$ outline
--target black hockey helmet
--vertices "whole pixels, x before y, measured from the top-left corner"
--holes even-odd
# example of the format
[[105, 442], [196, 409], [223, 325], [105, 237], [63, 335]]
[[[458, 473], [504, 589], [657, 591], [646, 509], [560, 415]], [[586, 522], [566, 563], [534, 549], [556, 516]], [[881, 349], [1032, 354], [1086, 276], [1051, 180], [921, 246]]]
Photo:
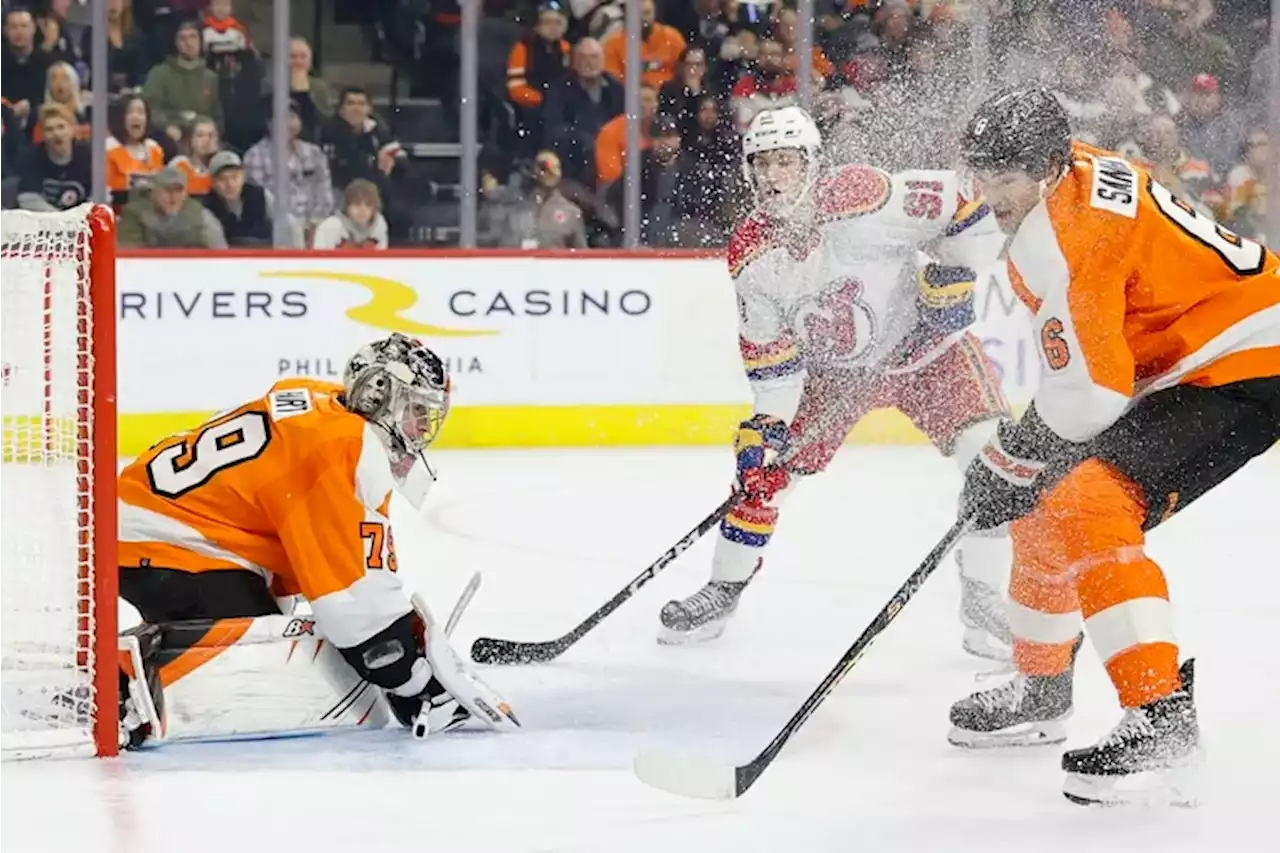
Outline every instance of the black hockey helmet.
[[990, 97], [980, 105], [966, 127], [962, 143], [962, 155], [967, 165], [974, 170], [1021, 169], [1038, 180], [1048, 177], [1055, 161], [1059, 168], [1069, 162], [1071, 133], [1067, 114], [1052, 93], [1043, 87], [1004, 89]]

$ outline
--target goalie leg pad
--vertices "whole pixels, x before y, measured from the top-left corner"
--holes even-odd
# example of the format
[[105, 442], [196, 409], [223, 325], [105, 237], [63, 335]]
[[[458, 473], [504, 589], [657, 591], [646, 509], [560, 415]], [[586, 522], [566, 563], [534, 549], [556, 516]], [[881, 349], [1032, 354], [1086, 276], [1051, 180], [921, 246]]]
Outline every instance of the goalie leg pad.
[[127, 749], [138, 749], [146, 742], [163, 740], [165, 736], [164, 696], [154, 659], [154, 652], [160, 636], [160, 627], [143, 623], [122, 633], [118, 639], [120, 745]]
[[[382, 727], [392, 718], [382, 691], [355, 672], [309, 616], [270, 615], [250, 618], [188, 621], [149, 627], [159, 633], [149, 659], [138, 658], [144, 672], [151, 673], [159, 689], [143, 691], [154, 698], [156, 727], [148, 740], [206, 740], [275, 737], [346, 727]], [[132, 700], [141, 687], [130, 683], [127, 693]]]

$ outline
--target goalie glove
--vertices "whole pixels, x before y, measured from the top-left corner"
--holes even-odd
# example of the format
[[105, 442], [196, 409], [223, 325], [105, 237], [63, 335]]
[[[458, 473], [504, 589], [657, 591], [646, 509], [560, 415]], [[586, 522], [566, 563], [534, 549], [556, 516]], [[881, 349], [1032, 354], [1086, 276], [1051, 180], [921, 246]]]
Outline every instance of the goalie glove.
[[790, 480], [790, 472], [774, 464], [779, 456], [788, 448], [791, 432], [785, 421], [771, 415], [757, 414], [741, 423], [734, 439], [734, 449], [737, 462], [737, 478], [739, 486], [748, 497], [767, 502], [778, 492], [786, 488]]

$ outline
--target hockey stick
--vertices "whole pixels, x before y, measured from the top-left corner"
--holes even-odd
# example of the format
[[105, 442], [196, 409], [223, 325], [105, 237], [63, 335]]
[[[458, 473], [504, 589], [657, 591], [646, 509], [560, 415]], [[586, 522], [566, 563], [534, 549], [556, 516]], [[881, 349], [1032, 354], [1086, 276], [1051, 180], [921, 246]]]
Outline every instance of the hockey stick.
[[[484, 664], [517, 664], [544, 663], [555, 659], [630, 598], [640, 589], [719, 523], [742, 497], [736, 489], [724, 502], [609, 600], [568, 633], [554, 640], [538, 642], [523, 642], [487, 637], [477, 637], [470, 650], [473, 662]], [[837, 404], [823, 412], [823, 416], [807, 425], [798, 438], [791, 440], [788, 452], [782, 454], [774, 464], [785, 467], [804, 448], [813, 442], [845, 414]]]
[[641, 780], [654, 787], [684, 796], [708, 799], [731, 799], [742, 796], [768, 767], [788, 741], [800, 728], [854, 666], [872, 643], [891, 623], [959, 541], [972, 527], [972, 518], [965, 518], [956, 522], [893, 596], [817, 687], [765, 748], [747, 764], [734, 767], [660, 750], [642, 752], [634, 759], [634, 771]]
[[454, 606], [445, 624], [444, 630], [445, 636], [450, 636], [481, 584], [481, 574], [477, 571], [471, 577]]
[[553, 640], [540, 642], [523, 642], [487, 637], [476, 638], [471, 648], [471, 657], [474, 662], [484, 664], [518, 664], [541, 663], [553, 660], [578, 641], [601, 621], [634, 595], [637, 591], [720, 522], [740, 498], [739, 493], [734, 492], [725, 501], [628, 584], [567, 634]]

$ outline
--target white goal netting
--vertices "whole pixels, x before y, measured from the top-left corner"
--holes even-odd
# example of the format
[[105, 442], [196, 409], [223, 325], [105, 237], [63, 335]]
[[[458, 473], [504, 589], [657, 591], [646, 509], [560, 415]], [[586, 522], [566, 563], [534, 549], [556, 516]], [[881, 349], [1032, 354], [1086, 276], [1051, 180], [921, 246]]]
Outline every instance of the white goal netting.
[[3, 212], [0, 254], [0, 348], [3, 364], [2, 418], [3, 441], [0, 477], [0, 635], [2, 655], [0, 728], [5, 759], [94, 747], [93, 722], [96, 716], [95, 663], [94, 470], [93, 461], [95, 370], [91, 205], [60, 213]]

